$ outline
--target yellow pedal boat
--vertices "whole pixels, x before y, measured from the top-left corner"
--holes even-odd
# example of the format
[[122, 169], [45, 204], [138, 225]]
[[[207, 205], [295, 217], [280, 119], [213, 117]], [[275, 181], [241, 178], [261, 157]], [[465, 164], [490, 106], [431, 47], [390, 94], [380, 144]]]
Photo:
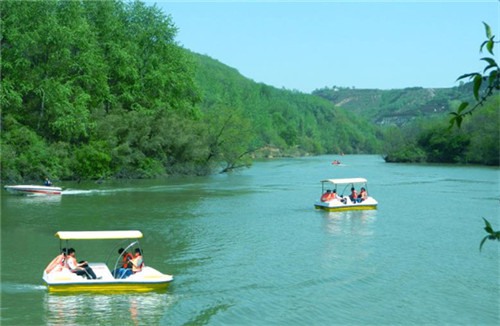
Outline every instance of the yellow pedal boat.
[[[126, 277], [112, 274], [112, 271], [117, 271], [121, 266], [123, 262], [122, 255], [117, 253], [117, 248], [124, 247], [125, 252], [134, 248], [141, 250], [138, 239], [142, 238], [143, 234], [139, 231], [134, 230], [130, 231], [59, 231], [54, 235], [60, 239], [60, 252], [63, 252], [63, 240], [69, 248], [69, 240], [121, 240], [118, 244], [114, 246], [106, 262], [89, 262], [88, 265], [96, 275], [96, 279], [88, 279], [84, 276], [80, 276], [70, 270], [65, 262], [66, 255], [61, 254], [62, 260], [55, 258], [44, 271], [43, 276], [43, 281], [45, 282], [49, 292], [105, 292], [109, 293], [116, 292], [145, 292], [157, 290], [165, 290], [173, 279], [172, 275], [164, 274], [153, 268], [143, 263], [141, 270]], [[111, 259], [114, 262], [113, 269], [109, 270], [107, 261]], [[132, 241], [126, 247], [122, 244]], [[114, 259], [110, 258], [113, 253]]]
[[[321, 198], [314, 203], [315, 208], [332, 212], [354, 210], [372, 210], [377, 209], [378, 203], [374, 198], [368, 195], [367, 179], [363, 178], [346, 178], [342, 179], [326, 179], [321, 181], [322, 187]], [[351, 195], [352, 188], [356, 190], [356, 192], [364, 189], [365, 193], [362, 198], [357, 195], [355, 199]], [[360, 187], [357, 190], [356, 187]]]

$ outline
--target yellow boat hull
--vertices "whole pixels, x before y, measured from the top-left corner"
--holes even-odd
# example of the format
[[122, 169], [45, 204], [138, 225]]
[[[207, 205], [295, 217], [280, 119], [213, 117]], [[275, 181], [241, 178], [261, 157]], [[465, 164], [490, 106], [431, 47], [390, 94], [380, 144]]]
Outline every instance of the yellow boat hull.
[[114, 293], [121, 292], [142, 292], [159, 291], [166, 290], [170, 282], [156, 283], [127, 283], [123, 282], [117, 283], [103, 283], [81, 284], [67, 284], [47, 285], [48, 291], [51, 293], [88, 292]]
[[314, 208], [324, 210], [330, 212], [348, 211], [355, 210], [376, 210], [378, 206], [374, 205], [355, 205], [351, 206], [333, 207], [329, 207], [317, 205], [316, 204]]

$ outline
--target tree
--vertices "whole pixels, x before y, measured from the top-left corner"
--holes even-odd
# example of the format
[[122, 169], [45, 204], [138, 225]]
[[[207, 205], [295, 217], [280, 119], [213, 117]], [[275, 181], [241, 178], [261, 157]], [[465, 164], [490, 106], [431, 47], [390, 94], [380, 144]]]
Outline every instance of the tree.
[[250, 121], [246, 118], [241, 110], [225, 107], [216, 107], [210, 114], [206, 116], [205, 122], [208, 127], [208, 132], [206, 137], [209, 149], [206, 158], [206, 165], [212, 162], [223, 163], [221, 173], [229, 172], [235, 169], [243, 167], [247, 167], [251, 165], [251, 159], [250, 154], [256, 149], [252, 147], [255, 137], [255, 133], [252, 128]]

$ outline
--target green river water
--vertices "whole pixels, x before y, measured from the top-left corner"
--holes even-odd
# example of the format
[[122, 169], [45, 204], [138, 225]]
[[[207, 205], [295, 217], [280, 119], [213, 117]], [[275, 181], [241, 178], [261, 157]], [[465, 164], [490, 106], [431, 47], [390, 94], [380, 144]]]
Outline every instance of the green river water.
[[[107, 181], [103, 183], [59, 183], [64, 189], [62, 196], [36, 197], [15, 196], [1, 191], [1, 325], [425, 325], [500, 325], [500, 246], [498, 242], [487, 241], [480, 253], [478, 245], [485, 234], [482, 217], [489, 219], [495, 229], [500, 229], [499, 168], [459, 166], [386, 164], [379, 156], [349, 155], [341, 157], [327, 156], [257, 162], [251, 168], [228, 174], [205, 177], [179, 177], [156, 180]], [[107, 294], [48, 294], [42, 280], [43, 269], [57, 253], [60, 243], [53, 235], [60, 230], [116, 230], [137, 228], [145, 234], [141, 242], [147, 264], [176, 278], [166, 292]], [[315, 210], [313, 204], [321, 192], [321, 178], [366, 177], [369, 193], [380, 202], [378, 210], [331, 213]], [[79, 260], [102, 261], [109, 254], [108, 249], [89, 242], [76, 242]], [[343, 166], [330, 165], [333, 159], [341, 159]]]

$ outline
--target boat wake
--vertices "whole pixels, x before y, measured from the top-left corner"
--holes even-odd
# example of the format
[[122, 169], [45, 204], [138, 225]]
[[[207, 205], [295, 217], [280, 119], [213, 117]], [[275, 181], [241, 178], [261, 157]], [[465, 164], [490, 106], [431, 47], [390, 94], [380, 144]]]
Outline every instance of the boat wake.
[[46, 289], [45, 285], [27, 284], [12, 283], [6, 282], [8, 283], [2, 283], [1, 290], [2, 293], [8, 293], [12, 294], [21, 293], [29, 293], [37, 291], [45, 291]]
[[121, 188], [119, 189], [108, 189], [104, 190], [100, 189], [90, 189], [86, 190], [70, 189], [63, 190], [60, 195], [105, 195], [120, 192], [134, 191], [134, 189], [125, 188]]
[[[80, 189], [64, 189], [61, 193], [61, 195], [106, 195], [118, 193], [129, 192], [161, 192], [166, 191], [175, 192], [179, 190], [179, 187], [169, 187], [161, 186], [163, 187], [158, 187], [142, 188], [138, 187], [130, 188], [125, 188], [103, 189], [88, 189], [84, 190]], [[181, 190], [185, 188], [184, 186]]]
[[67, 189], [69, 190], [64, 190], [60, 193], [63, 195], [76, 195], [87, 194], [91, 194], [99, 192], [99, 190], [75, 190]]

